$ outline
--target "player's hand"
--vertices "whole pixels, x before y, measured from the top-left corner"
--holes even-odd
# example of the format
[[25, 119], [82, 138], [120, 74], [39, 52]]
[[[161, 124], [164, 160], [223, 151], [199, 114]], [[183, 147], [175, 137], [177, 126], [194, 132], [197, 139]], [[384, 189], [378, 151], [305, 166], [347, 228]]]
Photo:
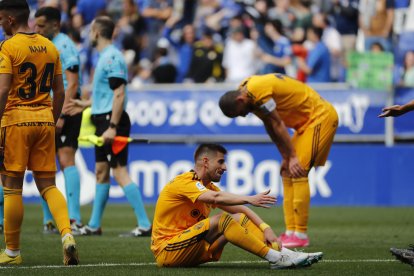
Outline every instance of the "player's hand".
[[64, 113], [72, 116], [77, 114], [83, 112], [84, 109], [89, 106], [87, 102], [77, 99], [70, 99], [68, 103], [64, 108], [65, 109], [61, 111]]
[[59, 118], [56, 123], [55, 128], [55, 130], [56, 134], [60, 134], [62, 130], [65, 120], [63, 118]]
[[272, 245], [272, 248], [279, 251], [282, 247], [282, 244], [280, 240], [275, 234], [273, 230], [270, 227], [264, 230], [264, 237], [267, 244]]
[[381, 118], [385, 117], [389, 117], [391, 116], [393, 117], [397, 117], [403, 114], [404, 114], [404, 112], [402, 106], [398, 105], [392, 105], [394, 106], [385, 107], [382, 109], [382, 113], [377, 116]]
[[112, 144], [116, 135], [116, 129], [114, 128], [109, 128], [102, 134], [101, 138], [102, 137], [104, 141], [104, 144]]
[[276, 197], [268, 195], [270, 192], [270, 190], [267, 190], [267, 191], [260, 193], [250, 197], [249, 203], [254, 206], [259, 207], [266, 208], [270, 208], [270, 206], [275, 204], [276, 202]]
[[303, 168], [299, 162], [298, 158], [296, 156], [290, 158], [288, 164], [290, 176], [294, 178], [306, 177], [307, 175], [307, 171]]

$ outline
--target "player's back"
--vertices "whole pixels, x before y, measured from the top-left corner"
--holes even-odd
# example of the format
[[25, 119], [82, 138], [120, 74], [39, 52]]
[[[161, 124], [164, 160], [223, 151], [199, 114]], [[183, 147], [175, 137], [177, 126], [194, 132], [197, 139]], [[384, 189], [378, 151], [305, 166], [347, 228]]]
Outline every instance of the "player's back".
[[40, 35], [32, 33], [18, 33], [11, 38], [3, 42], [0, 47], [1, 58], [0, 69], [0, 73], [12, 74], [12, 83], [1, 125], [4, 126], [26, 122], [54, 122], [51, 107], [52, 107], [50, 93], [52, 86], [53, 80], [56, 75], [62, 74], [59, 54], [53, 43], [46, 38]]
[[[281, 74], [266, 74], [268, 75], [253, 76], [245, 80], [245, 85], [253, 98], [255, 105], [259, 108], [271, 98], [276, 102], [276, 109], [286, 126], [293, 128], [300, 132], [306, 127], [313, 123], [323, 119], [326, 111], [331, 105], [326, 101], [314, 90], [309, 86], [297, 80]], [[260, 113], [255, 113], [260, 116]]]

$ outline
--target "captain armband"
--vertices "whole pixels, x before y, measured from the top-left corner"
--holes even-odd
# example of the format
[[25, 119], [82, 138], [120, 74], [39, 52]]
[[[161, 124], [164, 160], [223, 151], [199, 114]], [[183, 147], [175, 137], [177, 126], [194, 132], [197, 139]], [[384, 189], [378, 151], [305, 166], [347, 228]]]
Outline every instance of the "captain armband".
[[276, 102], [272, 98], [270, 99], [265, 103], [260, 106], [260, 110], [265, 114], [268, 114], [272, 112], [276, 107]]

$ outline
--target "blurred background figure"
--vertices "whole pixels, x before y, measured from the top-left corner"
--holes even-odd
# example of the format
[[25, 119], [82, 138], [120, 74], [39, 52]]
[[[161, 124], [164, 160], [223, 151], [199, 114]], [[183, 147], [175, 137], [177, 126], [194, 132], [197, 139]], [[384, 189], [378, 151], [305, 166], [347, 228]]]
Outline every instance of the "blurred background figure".
[[330, 82], [330, 63], [331, 65], [330, 57], [330, 53], [328, 48], [324, 42], [322, 41], [323, 29], [316, 27], [310, 27], [307, 32], [307, 39], [315, 46], [309, 52], [307, 56], [306, 60], [298, 56], [297, 62], [298, 68], [304, 72], [307, 76], [306, 80], [308, 83], [317, 82]]
[[224, 77], [224, 71], [221, 64], [223, 59], [223, 49], [222, 45], [215, 42], [213, 38], [214, 33], [210, 30], [205, 30], [200, 40], [194, 44], [193, 56], [191, 58], [191, 62], [190, 67], [188, 73], [186, 77], [186, 81], [198, 83], [213, 82], [223, 81]]
[[225, 74], [226, 76], [225, 81], [231, 83], [236, 83], [240, 82], [245, 78], [256, 73], [256, 58], [257, 54], [256, 47], [256, 43], [252, 40], [245, 37], [244, 30], [242, 27], [237, 27], [230, 31], [231, 34], [225, 45], [223, 59], [223, 66], [225, 69]]
[[171, 61], [168, 55], [168, 49], [169, 45], [168, 41], [164, 38], [163, 38], [158, 41], [157, 46], [155, 53], [155, 59], [153, 65], [152, 75], [154, 83], [174, 83], [177, 75], [177, 71], [176, 68]]
[[391, 38], [392, 26], [394, 18], [394, 0], [360, 0], [359, 9], [359, 26], [364, 36], [364, 47], [367, 51], [375, 41], [381, 43], [386, 52], [392, 50]]

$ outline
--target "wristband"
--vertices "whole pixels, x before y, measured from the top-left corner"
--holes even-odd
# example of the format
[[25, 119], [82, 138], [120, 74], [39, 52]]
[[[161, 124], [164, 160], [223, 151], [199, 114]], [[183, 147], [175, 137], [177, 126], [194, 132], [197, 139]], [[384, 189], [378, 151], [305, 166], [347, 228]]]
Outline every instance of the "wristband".
[[111, 122], [110, 121], [109, 128], [111, 128], [115, 129], [117, 126], [115, 123]]
[[267, 230], [265, 229], [269, 228], [271, 227], [267, 224], [263, 222], [263, 223], [260, 224], [259, 227], [262, 231]]
[[61, 113], [59, 117], [59, 118], [64, 119], [68, 116], [68, 115]]

